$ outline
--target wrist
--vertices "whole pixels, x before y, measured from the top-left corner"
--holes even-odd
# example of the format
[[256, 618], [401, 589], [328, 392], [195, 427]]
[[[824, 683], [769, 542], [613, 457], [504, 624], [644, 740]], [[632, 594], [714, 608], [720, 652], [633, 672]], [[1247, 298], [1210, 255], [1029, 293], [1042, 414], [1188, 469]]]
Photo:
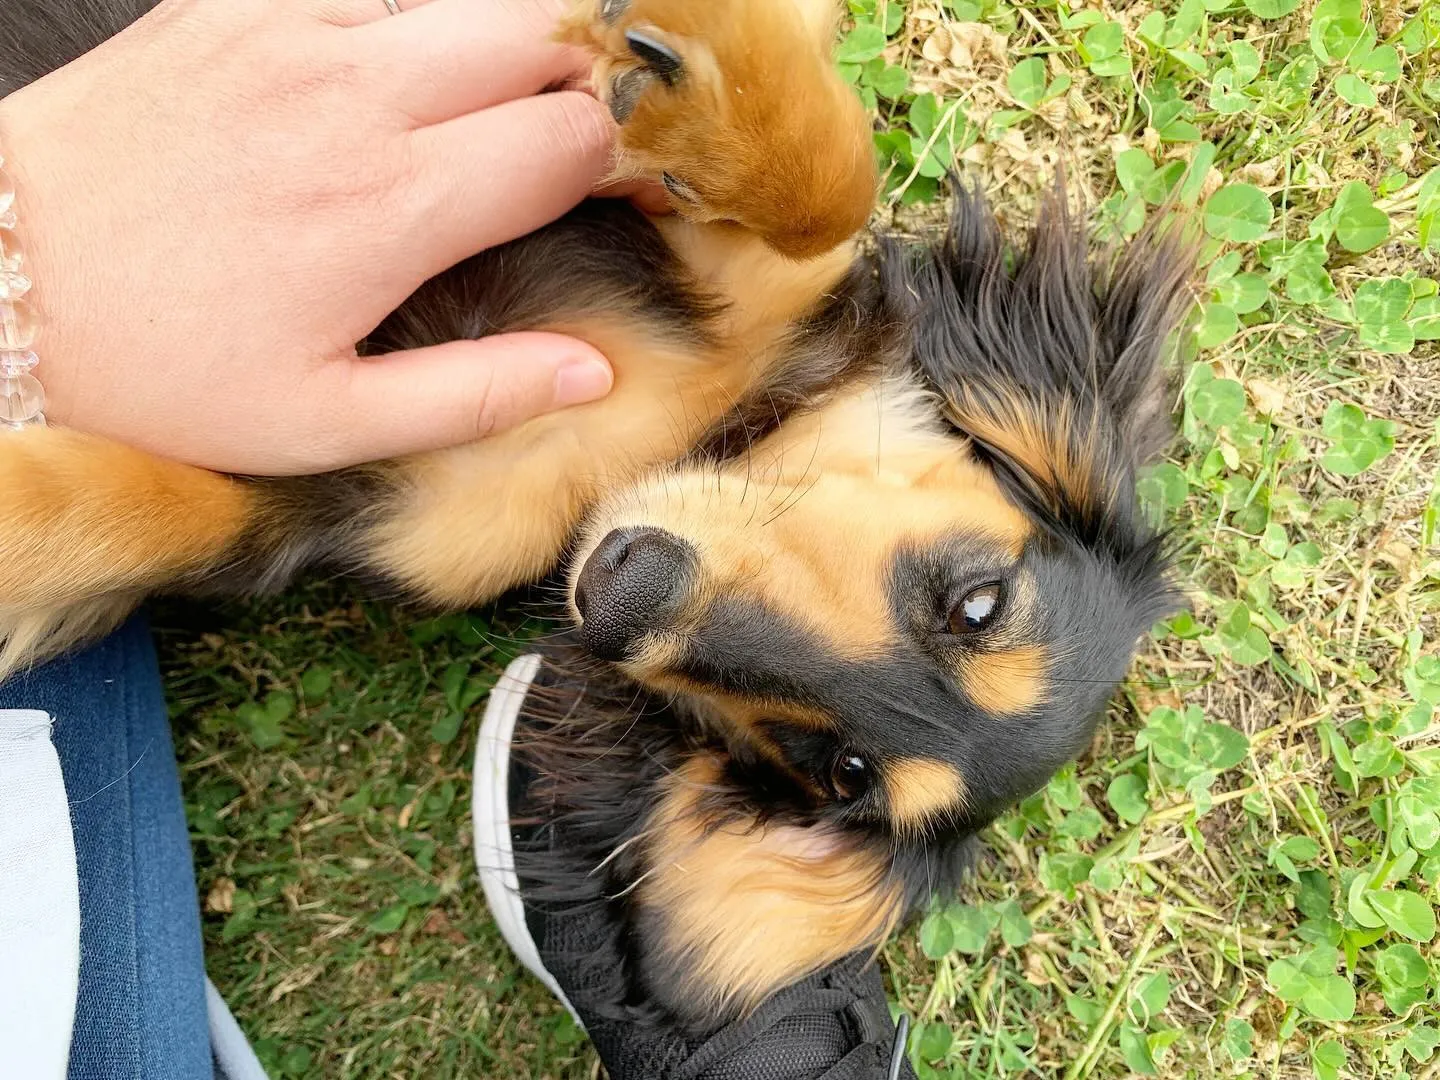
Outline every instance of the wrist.
[[43, 389], [33, 370], [39, 364], [36, 347], [41, 321], [33, 308], [30, 296], [33, 283], [22, 242], [13, 167], [8, 167], [4, 155], [10, 150], [6, 143], [0, 141], [0, 427], [16, 430], [45, 423]]
[[52, 208], [61, 196], [53, 187], [44, 156], [45, 139], [37, 138], [29, 107], [30, 90], [25, 88], [0, 100], [0, 170], [5, 176], [0, 181], [0, 236], [0, 432], [60, 419], [62, 391], [72, 361], [61, 330], [75, 317], [62, 306], [62, 267], [72, 261], [58, 255], [63, 239]]

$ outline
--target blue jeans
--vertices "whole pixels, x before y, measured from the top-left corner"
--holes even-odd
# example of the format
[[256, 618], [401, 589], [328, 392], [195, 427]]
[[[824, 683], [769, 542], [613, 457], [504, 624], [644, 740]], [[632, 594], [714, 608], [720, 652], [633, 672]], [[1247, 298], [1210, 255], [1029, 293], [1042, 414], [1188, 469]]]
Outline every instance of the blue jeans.
[[49, 713], [70, 806], [79, 877], [81, 963], [78, 997], [68, 1075], [71, 1080], [204, 1080], [213, 1076], [199, 907], [177, 767], [155, 653], [146, 622], [138, 617], [101, 643], [0, 684], [0, 709], [38, 709]]

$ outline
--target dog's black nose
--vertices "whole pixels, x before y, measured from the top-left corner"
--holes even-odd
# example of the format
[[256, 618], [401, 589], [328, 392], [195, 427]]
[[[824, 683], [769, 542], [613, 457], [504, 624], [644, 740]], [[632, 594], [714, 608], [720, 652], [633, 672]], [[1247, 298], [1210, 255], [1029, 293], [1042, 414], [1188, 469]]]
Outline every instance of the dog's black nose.
[[577, 581], [574, 599], [582, 620], [580, 632], [583, 643], [596, 656], [613, 662], [624, 659], [632, 643], [646, 631], [661, 628], [683, 598], [693, 560], [693, 551], [685, 541], [663, 530], [649, 527], [612, 530], [588, 559]]

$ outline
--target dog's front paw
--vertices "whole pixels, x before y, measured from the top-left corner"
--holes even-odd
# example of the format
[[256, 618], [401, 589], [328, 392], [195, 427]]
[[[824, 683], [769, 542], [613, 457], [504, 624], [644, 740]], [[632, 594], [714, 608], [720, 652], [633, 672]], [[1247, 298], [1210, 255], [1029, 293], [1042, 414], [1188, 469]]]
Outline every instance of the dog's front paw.
[[621, 127], [622, 171], [662, 181], [677, 212], [696, 221], [731, 221], [754, 231], [780, 253], [798, 259], [818, 257], [861, 231], [873, 206], [877, 180], [870, 123], [856, 95], [839, 76], [830, 58], [833, 33], [832, 0], [583, 0], [563, 25], [560, 39], [585, 46], [596, 54], [595, 87]]

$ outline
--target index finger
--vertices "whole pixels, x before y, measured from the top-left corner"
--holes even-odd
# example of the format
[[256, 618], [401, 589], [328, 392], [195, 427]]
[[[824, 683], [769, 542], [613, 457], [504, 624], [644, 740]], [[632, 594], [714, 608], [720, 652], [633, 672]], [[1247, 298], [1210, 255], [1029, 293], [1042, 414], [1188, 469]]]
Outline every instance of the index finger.
[[410, 133], [414, 174], [411, 228], [430, 241], [412, 245], [428, 263], [418, 267], [427, 277], [479, 251], [526, 234], [558, 218], [590, 194], [606, 175], [612, 149], [613, 125], [606, 107], [590, 95], [572, 91], [561, 91], [515, 100]]
[[583, 50], [555, 41], [554, 32], [559, 16], [568, 6], [564, 0], [431, 0], [399, 15], [348, 30], [350, 48], [366, 49], [382, 66], [389, 101], [418, 126], [434, 124], [581, 78], [590, 71], [590, 58]]

